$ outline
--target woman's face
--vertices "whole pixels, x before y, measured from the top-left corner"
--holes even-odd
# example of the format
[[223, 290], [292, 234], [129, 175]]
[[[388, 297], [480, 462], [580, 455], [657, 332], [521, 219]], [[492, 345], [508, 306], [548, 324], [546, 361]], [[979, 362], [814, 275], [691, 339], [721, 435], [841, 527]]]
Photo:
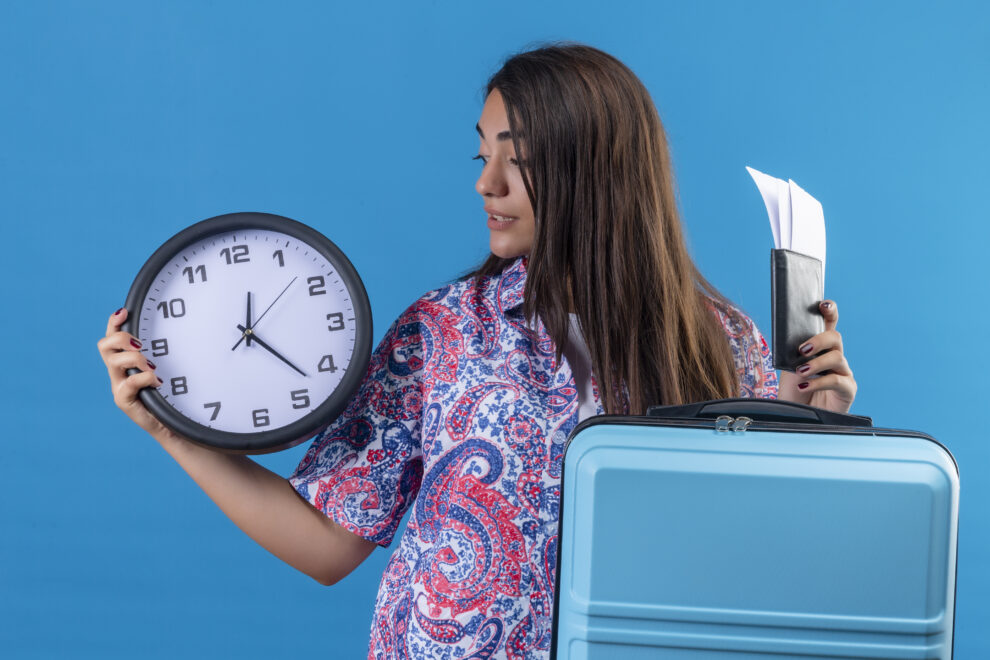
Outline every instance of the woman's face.
[[500, 93], [496, 88], [489, 95], [484, 105], [477, 127], [480, 138], [478, 158], [485, 164], [476, 183], [476, 189], [483, 197], [490, 235], [490, 251], [500, 257], [509, 259], [528, 254], [532, 248], [535, 232], [534, 212], [524, 185], [511, 134], [505, 107]]

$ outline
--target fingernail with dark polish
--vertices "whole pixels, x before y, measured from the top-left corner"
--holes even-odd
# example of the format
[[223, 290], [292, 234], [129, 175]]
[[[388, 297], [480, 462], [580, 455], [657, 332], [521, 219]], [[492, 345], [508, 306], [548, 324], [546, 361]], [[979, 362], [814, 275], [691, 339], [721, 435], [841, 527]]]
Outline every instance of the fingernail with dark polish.
[[142, 345], [140, 341], [131, 338], [130, 343], [131, 345], [136, 348], [141, 348]]
[[151, 360], [147, 360], [147, 362], [148, 366], [152, 369], [156, 369], [156, 366]]
[[122, 307], [120, 308], [114, 312], [114, 316], [116, 316], [120, 314], [123, 310], [124, 308]]
[[810, 369], [810, 365], [805, 364], [805, 365], [800, 366], [797, 370], [798, 373], [803, 374], [807, 373]]
[[798, 384], [798, 388], [802, 390], [806, 389], [809, 385], [809, 383], [805, 382]]
[[161, 379], [156, 376], [157, 381], [157, 385], [159, 386], [163, 385], [163, 383], [162, 379]]
[[826, 301], [821, 304], [821, 307], [826, 310], [831, 309], [832, 305], [832, 303]]
[[799, 348], [799, 351], [803, 354], [809, 354], [813, 350], [813, 346], [809, 343], [806, 343]]

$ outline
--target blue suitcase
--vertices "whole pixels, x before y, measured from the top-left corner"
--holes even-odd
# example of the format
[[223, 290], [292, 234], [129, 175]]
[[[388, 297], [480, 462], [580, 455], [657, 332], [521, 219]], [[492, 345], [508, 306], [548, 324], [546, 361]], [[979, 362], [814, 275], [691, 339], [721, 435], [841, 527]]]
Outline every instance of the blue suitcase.
[[870, 420], [783, 402], [748, 399], [731, 399], [681, 406], [652, 408], [648, 416], [600, 416], [583, 421], [570, 436], [564, 458], [552, 655], [573, 660], [661, 658], [676, 660], [779, 660], [817, 658], [949, 659], [952, 654], [958, 502], [958, 470], [952, 455], [934, 439], [917, 432], [872, 428]]

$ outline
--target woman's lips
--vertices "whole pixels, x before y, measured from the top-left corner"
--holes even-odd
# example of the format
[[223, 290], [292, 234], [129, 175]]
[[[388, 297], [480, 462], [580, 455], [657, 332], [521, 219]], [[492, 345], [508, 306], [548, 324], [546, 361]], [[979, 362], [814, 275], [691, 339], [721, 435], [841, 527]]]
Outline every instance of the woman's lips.
[[487, 224], [490, 229], [499, 230], [507, 229], [517, 218], [513, 218], [504, 216], [497, 216], [489, 214]]

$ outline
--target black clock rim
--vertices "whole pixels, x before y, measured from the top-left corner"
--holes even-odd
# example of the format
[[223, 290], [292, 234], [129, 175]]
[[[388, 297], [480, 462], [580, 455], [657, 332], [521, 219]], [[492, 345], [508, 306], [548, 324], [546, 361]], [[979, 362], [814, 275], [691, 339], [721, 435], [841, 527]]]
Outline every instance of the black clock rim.
[[[152, 414], [168, 428], [202, 445], [234, 453], [261, 454], [284, 450], [304, 442], [321, 432], [343, 412], [364, 377], [370, 358], [372, 334], [372, 315], [365, 287], [353, 264], [331, 240], [313, 228], [300, 222], [283, 216], [260, 212], [236, 212], [212, 217], [185, 228], [163, 243], [144, 264], [133, 282], [125, 301], [128, 317], [121, 329], [137, 337], [140, 331], [140, 308], [157, 274], [182, 249], [209, 236], [234, 231], [256, 229], [275, 231], [297, 238], [316, 250], [334, 266], [351, 295], [355, 317], [356, 336], [352, 358], [339, 385], [323, 403], [295, 422], [276, 429], [245, 433], [225, 431], [205, 426], [186, 417], [173, 408], [155, 388], [141, 389], [139, 397]], [[127, 373], [137, 373], [136, 368]]]

